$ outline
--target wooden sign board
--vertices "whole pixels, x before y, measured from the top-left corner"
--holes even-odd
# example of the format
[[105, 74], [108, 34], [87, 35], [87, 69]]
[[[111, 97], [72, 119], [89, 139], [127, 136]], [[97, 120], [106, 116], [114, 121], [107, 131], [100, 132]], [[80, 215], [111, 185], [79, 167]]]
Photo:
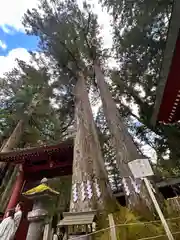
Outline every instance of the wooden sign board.
[[143, 178], [145, 177], [154, 175], [154, 174], [148, 159], [136, 159], [136, 160], [129, 162], [128, 165], [135, 179], [136, 178]]
[[154, 174], [148, 159], [137, 159], [133, 161], [128, 163], [128, 165], [135, 179], [136, 178], [143, 178], [145, 185], [148, 191], [152, 201], [160, 218], [161, 221], [167, 236], [169, 240], [174, 240], [174, 238], [168, 225], [161, 209], [152, 190], [152, 188], [149, 180], [145, 177], [154, 175]]

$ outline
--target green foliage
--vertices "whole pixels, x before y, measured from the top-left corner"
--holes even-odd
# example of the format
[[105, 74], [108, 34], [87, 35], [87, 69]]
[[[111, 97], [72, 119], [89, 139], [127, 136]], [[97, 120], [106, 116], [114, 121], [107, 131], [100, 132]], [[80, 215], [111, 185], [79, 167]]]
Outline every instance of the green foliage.
[[[162, 226], [158, 223], [143, 223], [143, 221], [136, 215], [126, 208], [121, 207], [120, 210], [114, 213], [113, 214], [114, 221], [117, 226], [116, 229], [117, 239], [120, 240], [133, 240], [160, 235], [164, 235], [164, 234]], [[110, 239], [110, 232], [109, 230], [105, 230], [102, 234], [95, 234], [95, 239], [99, 239], [108, 240]], [[157, 239], [161, 239], [163, 240], [167, 238], [165, 237], [160, 237]], [[108, 226], [106, 225], [103, 227], [105, 228]]]
[[[101, 0], [100, 2], [106, 7], [113, 18], [112, 26], [113, 30], [113, 55], [119, 64], [116, 69], [110, 70], [110, 75], [113, 82], [111, 88], [115, 99], [123, 116], [131, 118], [133, 116], [133, 121], [130, 125], [136, 137], [146, 144], [150, 145], [156, 152], [160, 166], [160, 167], [171, 170], [170, 175], [179, 175], [179, 171], [177, 171], [177, 166], [179, 166], [180, 152], [178, 147], [180, 140], [180, 132], [178, 126], [166, 126], [158, 125], [154, 128], [150, 123], [156, 96], [156, 88], [159, 81], [159, 76], [163, 54], [165, 47], [169, 22], [171, 15], [173, 1], [169, 0], [162, 0], [158, 1], [154, 0], [150, 1], [146, 0], [131, 1], [127, 0], [123, 1]], [[133, 110], [129, 107], [124, 108], [124, 101], [125, 99], [129, 106], [132, 103], [136, 105], [138, 110], [138, 115], [134, 114]], [[169, 151], [169, 161], [164, 161], [164, 158]], [[138, 123], [135, 126], [134, 122]]]
[[[154, 220], [154, 219], [145, 220], [140, 216], [131, 211], [128, 208], [122, 207], [117, 211], [113, 212], [113, 216], [116, 227], [116, 231], [117, 237], [118, 240], [135, 240], [151, 237], [159, 236], [158, 239], [162, 239], [163, 240], [167, 239], [163, 228], [160, 220], [158, 219]], [[173, 234], [175, 239], [179, 239], [179, 230], [180, 226], [179, 215], [179, 203], [178, 203], [176, 198], [175, 197], [172, 203], [173, 205], [176, 201], [177, 207], [172, 206], [168, 200], [166, 203], [166, 208], [164, 209], [164, 213], [167, 220], [169, 226]], [[94, 234], [94, 238], [92, 239], [99, 240], [110, 240], [110, 232], [108, 228], [108, 223], [107, 212], [105, 218], [105, 212], [104, 215], [104, 221], [101, 221], [101, 229], [104, 229], [104, 231], [100, 232]]]
[[[127, 208], [123, 207], [120, 207], [118, 211], [113, 212], [113, 216], [116, 227], [116, 231], [117, 237], [118, 240], [135, 240], [151, 237], [154, 239], [153, 237], [160, 236], [157, 238], [163, 240], [167, 239], [163, 228], [160, 220], [156, 218], [155, 222], [154, 219], [149, 220], [145, 220], [140, 216], [131, 211]], [[175, 239], [179, 239], [179, 233], [178, 235], [180, 225], [179, 216], [179, 211], [172, 211], [172, 210], [171, 206], [167, 203], [165, 211], [169, 214], [165, 214], [168, 224], [173, 234]], [[108, 217], [108, 213], [107, 212], [103, 214], [101, 219], [97, 223], [97, 228], [98, 232], [93, 234], [93, 239], [96, 240], [111, 240], [109, 227]], [[103, 231], [98, 231], [101, 230]]]
[[[18, 121], [28, 119], [28, 124], [26, 124], [24, 133], [18, 147], [31, 146], [36, 146], [39, 140], [45, 143], [53, 143], [62, 140], [67, 134], [67, 128], [72, 125], [73, 119], [73, 106], [72, 101], [69, 101], [70, 96], [65, 91], [61, 95], [61, 90], [54, 79], [52, 82], [52, 78], [48, 72], [50, 70], [44, 65], [40, 64], [38, 59], [34, 56], [32, 56], [33, 65], [29, 65], [22, 61], [18, 61], [18, 68], [13, 70], [5, 75], [1, 80], [1, 87], [0, 91], [2, 96], [0, 116], [0, 139], [1, 143], [10, 136]], [[35, 98], [41, 98], [41, 100], [33, 111], [31, 115], [27, 116], [32, 107], [31, 105]], [[52, 103], [52, 98], [56, 104], [58, 100], [58, 106]], [[69, 104], [71, 107], [69, 110]]]
[[[39, 37], [39, 49], [50, 61], [50, 65], [54, 77], [57, 81], [55, 83], [61, 91], [61, 95], [64, 91], [68, 103], [67, 109], [72, 112], [73, 100], [73, 92], [77, 79], [77, 73], [79, 70], [84, 71], [88, 81], [89, 86], [93, 91], [93, 95], [98, 95], [92, 67], [93, 60], [98, 58], [104, 67], [106, 76], [111, 77], [113, 81], [111, 88], [114, 98], [117, 103], [123, 118], [128, 123], [128, 127], [132, 129], [131, 133], [156, 150], [159, 162], [164, 156], [167, 150], [171, 146], [173, 157], [178, 150], [169, 140], [169, 136], [173, 136], [172, 132], [167, 130], [167, 127], [153, 129], [149, 121], [151, 117], [155, 95], [155, 90], [162, 54], [165, 44], [168, 25], [164, 19], [170, 15], [171, 5], [169, 1], [161, 1], [160, 5], [153, 1], [149, 2], [143, 1], [133, 2], [135, 1], [105, 1], [114, 19], [113, 26], [114, 31], [113, 35], [114, 41], [113, 49], [114, 57], [121, 63], [116, 71], [110, 71], [106, 65], [108, 58], [109, 51], [103, 48], [103, 40], [99, 35], [100, 29], [98, 25], [97, 18], [88, 4], [84, 3], [83, 10], [80, 10], [76, 1], [49, 1], [43, 0], [37, 9], [28, 10], [24, 17], [24, 25], [27, 33]], [[115, 168], [115, 164], [113, 156], [112, 146], [103, 141], [102, 146], [105, 152], [105, 157], [114, 171], [110, 173], [114, 178], [114, 185], [119, 185], [120, 179], [117, 178], [118, 172]], [[123, 98], [129, 103], [135, 102], [138, 106], [140, 116], [138, 120], [141, 124], [135, 124], [130, 117], [132, 113], [131, 109], [123, 105]], [[103, 122], [99, 122], [100, 133], [104, 127], [107, 129]], [[101, 135], [109, 140], [108, 129]], [[141, 97], [141, 89], [146, 93]], [[61, 115], [66, 116], [66, 111]], [[50, 130], [45, 136], [48, 137]], [[161, 36], [159, 38], [159, 32], [161, 32]], [[129, 8], [131, 5], [134, 9]], [[140, 85], [140, 89], [136, 88]]]

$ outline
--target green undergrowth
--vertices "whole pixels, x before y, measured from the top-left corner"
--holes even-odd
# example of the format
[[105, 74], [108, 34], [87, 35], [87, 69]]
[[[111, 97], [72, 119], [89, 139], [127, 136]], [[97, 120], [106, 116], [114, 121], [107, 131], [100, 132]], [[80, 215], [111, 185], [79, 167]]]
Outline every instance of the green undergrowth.
[[167, 214], [167, 219], [170, 219], [166, 221], [168, 222], [168, 223], [172, 232], [177, 233], [176, 235], [175, 233], [175, 239], [180, 239], [180, 209], [179, 204], [178, 202], [176, 206], [171, 206], [167, 200], [166, 202], [166, 206], [168, 207], [166, 207], [168, 215]]
[[[148, 223], [143, 219], [129, 210], [129, 209], [124, 207], [120, 207], [119, 210], [113, 213], [113, 216], [116, 227], [117, 240], [137, 240], [143, 238], [151, 237], [159, 235], [158, 240], [167, 240], [167, 237], [160, 235], [164, 235], [164, 231], [162, 226], [161, 226], [160, 222], [152, 222], [148, 221]], [[109, 226], [108, 216], [107, 212], [103, 212], [98, 216], [97, 230], [104, 229], [106, 229], [103, 231], [98, 233], [94, 233], [93, 240], [111, 240], [110, 235], [110, 230], [106, 228], [110, 227]], [[175, 226], [175, 222], [173, 225], [173, 231], [177, 230], [179, 226]], [[174, 239], [180, 239], [177, 235]]]
[[[136, 240], [145, 239], [149, 237], [152, 239], [167, 240], [167, 236], [165, 236], [164, 228], [162, 226], [161, 222], [156, 214], [149, 214], [143, 211], [143, 215], [134, 212], [125, 207], [119, 206], [118, 204], [118, 210], [116, 206], [116, 208], [111, 210], [112, 215], [113, 213], [114, 222], [116, 226], [116, 230], [117, 240]], [[180, 198], [179, 202], [175, 208], [174, 203], [170, 203], [167, 201], [165, 201], [163, 212], [171, 231], [173, 234], [175, 240], [180, 240]], [[101, 231], [94, 234], [93, 240], [112, 240], [110, 236], [110, 230], [107, 228], [109, 227], [108, 214], [111, 211], [105, 211], [98, 214], [97, 230], [105, 229]]]

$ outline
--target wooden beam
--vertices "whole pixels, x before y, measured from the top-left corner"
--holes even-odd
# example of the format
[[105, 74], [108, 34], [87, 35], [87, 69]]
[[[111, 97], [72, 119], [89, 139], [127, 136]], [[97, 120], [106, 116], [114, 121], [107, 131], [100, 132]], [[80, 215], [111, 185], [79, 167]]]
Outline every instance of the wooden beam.
[[111, 240], [117, 240], [116, 231], [115, 225], [114, 221], [113, 214], [109, 214], [108, 216], [109, 222], [110, 232], [110, 236]]
[[173, 185], [180, 184], [180, 178], [173, 178], [169, 179], [162, 181], [158, 183], [156, 183], [156, 186], [159, 188]]
[[[37, 155], [38, 153], [38, 157], [41, 154], [45, 154], [49, 155], [53, 152], [59, 152], [60, 154], [65, 152], [69, 153], [68, 152], [72, 150], [73, 153], [73, 140], [68, 140], [55, 145], [42, 146], [29, 148], [21, 149], [17, 149], [12, 151], [6, 152], [0, 152], [0, 162], [16, 161], [16, 159], [21, 158], [31, 157], [33, 155]], [[19, 161], [21, 161], [20, 159]]]
[[155, 126], [158, 119], [158, 116], [161, 104], [163, 97], [164, 91], [168, 77], [174, 52], [176, 46], [176, 42], [179, 34], [180, 24], [179, 18], [180, 12], [180, 1], [178, 0], [174, 0], [171, 18], [169, 26], [168, 34], [167, 38], [166, 47], [164, 53], [164, 55], [161, 67], [159, 83], [157, 87], [156, 98], [155, 104], [154, 107], [154, 111], [151, 120], [152, 125]]

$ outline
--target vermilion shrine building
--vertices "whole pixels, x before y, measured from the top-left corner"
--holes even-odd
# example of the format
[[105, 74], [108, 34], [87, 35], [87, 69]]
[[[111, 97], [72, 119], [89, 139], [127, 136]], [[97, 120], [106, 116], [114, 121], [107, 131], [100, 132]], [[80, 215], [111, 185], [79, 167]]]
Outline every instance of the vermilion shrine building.
[[[14, 208], [19, 201], [24, 201], [24, 210], [25, 215], [32, 209], [32, 202], [22, 197], [22, 193], [28, 189], [32, 188], [39, 181], [44, 177], [51, 178], [59, 176], [72, 175], [73, 151], [73, 141], [67, 141], [56, 145], [48, 146], [42, 146], [37, 148], [33, 148], [13, 151], [6, 153], [0, 153], [0, 161], [10, 163], [17, 166], [23, 166], [17, 177], [13, 187], [12, 193], [10, 197], [9, 202], [6, 209]], [[166, 182], [157, 183], [157, 186], [165, 197], [166, 198], [175, 196], [175, 192], [174, 189], [179, 189], [180, 183], [180, 179], [174, 179]], [[24, 217], [19, 229], [17, 233], [17, 239], [25, 240], [29, 224], [25, 216]], [[124, 205], [125, 204], [125, 200], [123, 192], [119, 191], [121, 192], [114, 193], [115, 196], [120, 203]], [[174, 186], [173, 190], [171, 186]]]
[[[10, 163], [14, 165], [18, 165], [21, 166], [21, 170], [18, 175], [15, 182], [9, 201], [8, 205], [6, 209], [10, 209], [15, 207], [18, 202], [22, 200], [25, 204], [24, 209], [25, 214], [32, 209], [32, 203], [26, 199], [21, 199], [23, 198], [21, 194], [24, 191], [34, 186], [35, 181], [40, 180], [45, 177], [50, 178], [59, 176], [72, 175], [73, 150], [73, 141], [66, 141], [68, 142], [61, 143], [57, 145], [49, 146], [45, 146], [37, 148], [25, 149], [23, 150], [13, 151], [6, 153], [0, 153], [0, 161]], [[28, 228], [28, 222], [25, 217], [18, 231], [17, 235], [17, 239], [25, 240]]]
[[161, 68], [160, 77], [157, 89], [156, 99], [153, 116], [152, 117], [152, 124], [154, 125], [159, 122], [160, 123], [171, 124], [180, 121], [180, 72], [179, 74], [180, 66], [180, 22], [179, 18], [180, 12], [180, 0], [174, 0], [174, 3], [170, 22], [166, 44]]
[[[42, 147], [26, 149], [13, 151], [6, 153], [0, 153], [0, 161], [10, 163], [17, 166], [22, 166], [21, 170], [18, 175], [14, 184], [12, 192], [6, 209], [14, 208], [19, 201], [24, 201], [24, 211], [23, 209], [25, 215], [32, 209], [32, 202], [26, 199], [22, 196], [22, 192], [23, 192], [33, 187], [39, 181], [44, 177], [51, 178], [59, 176], [72, 175], [73, 151], [73, 141], [67, 141], [56, 145], [48, 146], [42, 146]], [[175, 195], [174, 191], [170, 185], [173, 185], [179, 189], [180, 179], [176, 179], [165, 182], [158, 183], [157, 186], [166, 198], [171, 197]], [[19, 229], [17, 233], [17, 239], [25, 240], [29, 224], [25, 216], [24, 217]], [[117, 192], [119, 193], [114, 193], [115, 197], [119, 200], [121, 204], [125, 204], [125, 200], [123, 192]]]

